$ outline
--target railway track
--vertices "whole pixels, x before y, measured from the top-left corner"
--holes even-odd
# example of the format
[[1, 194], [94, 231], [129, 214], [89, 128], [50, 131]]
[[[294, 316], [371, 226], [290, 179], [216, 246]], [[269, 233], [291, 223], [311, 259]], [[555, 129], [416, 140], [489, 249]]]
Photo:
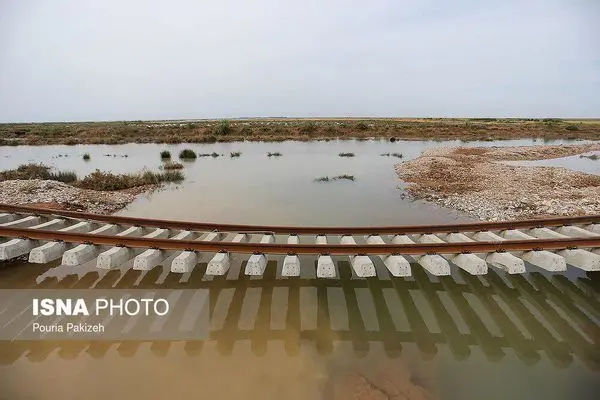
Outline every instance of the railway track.
[[30, 263], [45, 263], [60, 259], [64, 265], [75, 266], [96, 260], [97, 267], [107, 269], [118, 267], [133, 260], [133, 269], [147, 270], [170, 261], [172, 272], [184, 273], [193, 270], [203, 253], [212, 253], [207, 268], [207, 275], [225, 275], [230, 267], [232, 254], [250, 254], [245, 266], [245, 275], [264, 275], [269, 256], [285, 255], [280, 273], [287, 277], [299, 276], [302, 268], [313, 268], [313, 262], [301, 262], [301, 256], [317, 256], [317, 277], [333, 278], [340, 274], [332, 256], [348, 256], [353, 274], [359, 277], [377, 276], [375, 265], [380, 259], [390, 274], [397, 277], [412, 275], [411, 263], [418, 264], [431, 274], [439, 276], [450, 275], [454, 267], [473, 275], [487, 274], [489, 265], [512, 274], [525, 273], [529, 264], [550, 271], [565, 271], [568, 265], [587, 271], [600, 271], [600, 216], [590, 216], [499, 222], [484, 222], [442, 225], [367, 227], [295, 227], [200, 223], [103, 215], [0, 204], [0, 237], [7, 238], [0, 245], [0, 261], [28, 255]]

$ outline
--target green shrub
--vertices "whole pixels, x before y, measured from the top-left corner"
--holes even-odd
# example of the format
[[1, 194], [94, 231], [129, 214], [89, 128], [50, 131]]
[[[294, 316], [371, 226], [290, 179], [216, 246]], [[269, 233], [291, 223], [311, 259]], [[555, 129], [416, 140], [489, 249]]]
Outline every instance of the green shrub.
[[197, 157], [196, 153], [193, 150], [189, 149], [185, 149], [180, 152], [179, 157], [181, 159], [196, 159]]
[[576, 125], [570, 124], [572, 125], [567, 125], [565, 129], [569, 131], [578, 131], [579, 129], [580, 128]]
[[84, 159], [82, 160], [88, 161], [92, 158], [91, 157], [89, 153], [85, 153], [82, 158]]
[[171, 158], [171, 154], [170, 151], [166, 150], [164, 150], [160, 152], [160, 155], [161, 159], [169, 159]]
[[215, 134], [218, 135], [227, 135], [231, 133], [232, 129], [229, 123], [230, 122], [226, 120], [222, 120], [215, 128]]

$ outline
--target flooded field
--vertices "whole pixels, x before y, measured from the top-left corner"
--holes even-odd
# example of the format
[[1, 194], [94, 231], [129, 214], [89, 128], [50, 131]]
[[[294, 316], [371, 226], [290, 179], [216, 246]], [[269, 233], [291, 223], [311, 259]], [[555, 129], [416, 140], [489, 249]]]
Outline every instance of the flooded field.
[[542, 160], [528, 161], [505, 161], [504, 163], [511, 165], [526, 166], [532, 166], [561, 167], [576, 171], [584, 172], [586, 173], [600, 175], [600, 152], [590, 152], [585, 154], [581, 155]]
[[[534, 399], [595, 399], [600, 388], [600, 277], [571, 267], [565, 274], [550, 274], [528, 264], [528, 274], [511, 276], [491, 267], [487, 276], [475, 277], [456, 270], [452, 276], [437, 278], [412, 263], [412, 278], [390, 278], [379, 258], [375, 260], [378, 278], [360, 279], [353, 275], [346, 257], [336, 257], [339, 279], [315, 279], [316, 257], [301, 257], [303, 272], [299, 278], [286, 279], [280, 276], [282, 257], [271, 256], [264, 276], [251, 279], [242, 273], [247, 256], [235, 255], [229, 275], [219, 278], [205, 276], [206, 263], [212, 255], [204, 253], [192, 274], [178, 275], [158, 267], [146, 273], [132, 270], [130, 263], [108, 272], [95, 269], [93, 262], [76, 268], [61, 267], [58, 262], [49, 265], [9, 264], [0, 269], [0, 288], [210, 288], [211, 328], [208, 340], [188, 342], [0, 342], [0, 399], [212, 398], [223, 399]], [[199, 153], [219, 153], [219, 158], [205, 157], [184, 164], [185, 182], [142, 197], [122, 211], [122, 215], [204, 221], [290, 225], [372, 225], [417, 224], [469, 220], [468, 216], [405, 197], [392, 165], [402, 160], [382, 153], [403, 153], [403, 159], [414, 158], [430, 146], [455, 146], [461, 142], [332, 141], [328, 142], [226, 143], [199, 145], [153, 145], [0, 147], [0, 169], [12, 168], [29, 161], [42, 162], [83, 175], [96, 169], [124, 172], [160, 168], [160, 150], [169, 149], [176, 160], [179, 150], [188, 147]], [[530, 140], [468, 143], [474, 146], [537, 144]], [[316, 177], [353, 174], [355, 181], [315, 182]], [[355, 157], [338, 157], [340, 152], [353, 152]], [[267, 157], [268, 152], [282, 152], [282, 157]], [[84, 153], [91, 154], [88, 163], [81, 158]], [[241, 157], [229, 157], [238, 150]]]
[[[375, 141], [287, 142], [269, 143], [248, 142], [178, 145], [144, 144], [108, 145], [0, 147], [0, 170], [9, 169], [28, 162], [41, 162], [61, 170], [74, 170], [81, 177], [97, 169], [121, 173], [139, 171], [145, 168], [156, 172], [162, 164], [159, 152], [166, 149], [171, 152], [174, 161], [179, 161], [177, 156], [182, 149], [191, 148], [197, 153], [206, 154], [217, 153], [219, 157], [200, 157], [194, 161], [184, 162], [185, 181], [180, 185], [168, 187], [161, 191], [141, 198], [120, 213], [132, 216], [149, 216], [161, 218], [257, 224], [302, 225], [366, 225], [417, 224], [466, 220], [468, 216], [420, 201], [414, 201], [403, 196], [402, 183], [396, 176], [393, 165], [401, 161], [418, 157], [423, 150], [434, 147], [466, 145], [475, 146], [553, 144], [574, 143], [578, 141], [554, 141], [514, 140], [497, 142], [423, 141]], [[345, 174], [353, 176], [355, 181], [314, 182], [324, 176], [333, 177]], [[267, 157], [268, 153], [281, 152], [281, 157]], [[338, 153], [353, 153], [355, 157], [340, 157]], [[231, 152], [242, 152], [239, 157], [230, 157]], [[88, 162], [81, 157], [88, 152], [91, 158]], [[393, 152], [402, 154], [402, 158], [392, 157]]]

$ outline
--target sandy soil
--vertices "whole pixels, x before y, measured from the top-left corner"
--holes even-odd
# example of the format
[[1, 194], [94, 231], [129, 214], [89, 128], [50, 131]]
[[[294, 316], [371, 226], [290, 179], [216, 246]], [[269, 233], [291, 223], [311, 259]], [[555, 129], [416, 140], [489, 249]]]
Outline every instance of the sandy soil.
[[146, 186], [120, 191], [99, 191], [82, 189], [59, 182], [48, 180], [9, 180], [0, 182], [0, 203], [16, 205], [27, 205], [39, 207], [107, 214], [113, 213], [125, 207], [134, 200], [142, 193], [153, 190], [154, 186]]
[[414, 197], [430, 200], [447, 207], [463, 211], [483, 220], [519, 219], [558, 215], [573, 215], [600, 214], [600, 176], [554, 167], [528, 167], [503, 164], [501, 161], [534, 160], [564, 157], [600, 150], [600, 143], [563, 146], [538, 146], [471, 148], [467, 147], [441, 148], [426, 151], [418, 158], [396, 165], [396, 171], [399, 177], [408, 183], [407, 191]]

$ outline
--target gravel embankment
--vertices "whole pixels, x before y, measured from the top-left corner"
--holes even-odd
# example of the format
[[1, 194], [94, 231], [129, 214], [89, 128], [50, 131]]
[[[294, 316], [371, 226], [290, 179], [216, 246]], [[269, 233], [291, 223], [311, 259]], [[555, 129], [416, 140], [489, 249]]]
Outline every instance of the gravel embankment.
[[521, 219], [547, 216], [600, 214], [600, 175], [594, 175], [556, 167], [528, 167], [503, 164], [502, 161], [530, 160], [546, 159], [570, 156], [600, 150], [600, 143], [579, 145], [467, 148], [462, 147], [433, 149], [426, 151], [418, 158], [395, 165], [399, 177], [408, 183], [407, 191], [414, 197], [432, 201], [446, 207], [456, 209], [470, 214], [482, 220], [496, 220]]
[[36, 180], [9, 180], [0, 182], [0, 203], [15, 205], [31, 205], [35, 206], [105, 214], [113, 213], [123, 208], [133, 201], [140, 193], [151, 190], [153, 186], [146, 186], [120, 191], [99, 191], [82, 189], [55, 181], [34, 179]]

